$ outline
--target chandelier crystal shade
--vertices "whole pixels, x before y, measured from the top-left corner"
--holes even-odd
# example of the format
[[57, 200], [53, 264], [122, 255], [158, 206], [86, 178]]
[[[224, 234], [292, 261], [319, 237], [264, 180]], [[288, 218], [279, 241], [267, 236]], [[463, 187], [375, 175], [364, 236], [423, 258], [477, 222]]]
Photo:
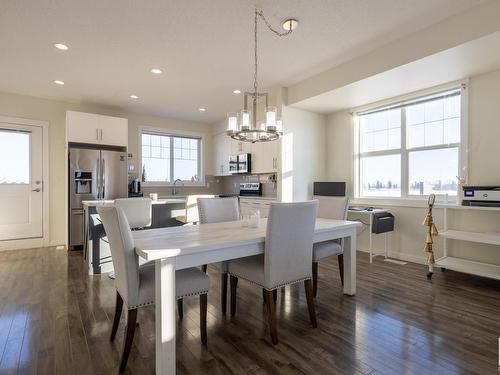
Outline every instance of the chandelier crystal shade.
[[[257, 83], [258, 71], [257, 38], [257, 28], [259, 16], [263, 20], [267, 27], [275, 34], [280, 37], [290, 34], [297, 25], [297, 20], [292, 20], [295, 22], [293, 28], [291, 22], [287, 23], [287, 19], [283, 25], [285, 32], [280, 32], [274, 29], [267, 20], [261, 10], [255, 9], [254, 20], [254, 92], [244, 92], [244, 108], [239, 112], [229, 112], [227, 116], [227, 135], [236, 140], [254, 143], [272, 141], [279, 139], [283, 132], [282, 120], [278, 118], [278, 112], [277, 108], [268, 104], [268, 93], [262, 93], [258, 92], [258, 81]], [[259, 99], [265, 99], [265, 118], [263, 122], [258, 123], [257, 112], [257, 107]], [[249, 100], [251, 101], [252, 109], [249, 109]], [[289, 28], [284, 27], [289, 24]]]

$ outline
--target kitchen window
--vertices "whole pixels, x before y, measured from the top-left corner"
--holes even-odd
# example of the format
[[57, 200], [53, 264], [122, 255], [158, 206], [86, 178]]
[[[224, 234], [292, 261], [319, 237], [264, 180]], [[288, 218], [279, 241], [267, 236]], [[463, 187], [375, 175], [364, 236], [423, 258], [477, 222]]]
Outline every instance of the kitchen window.
[[201, 137], [169, 134], [142, 130], [140, 140], [141, 138], [142, 180], [147, 183], [155, 183], [170, 184], [179, 179], [186, 183], [198, 184], [202, 184], [201, 171]]
[[366, 111], [356, 113], [356, 183], [358, 197], [413, 197], [426, 196], [432, 193], [445, 196], [457, 196], [457, 179], [461, 167], [460, 146], [463, 138], [461, 122], [462, 118], [461, 102], [463, 89], [457, 88], [392, 104]]

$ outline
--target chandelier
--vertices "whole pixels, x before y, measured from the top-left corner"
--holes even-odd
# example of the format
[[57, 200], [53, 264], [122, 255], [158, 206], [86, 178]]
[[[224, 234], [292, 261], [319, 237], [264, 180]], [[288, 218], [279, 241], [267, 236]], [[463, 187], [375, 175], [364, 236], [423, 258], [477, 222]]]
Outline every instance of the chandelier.
[[[274, 29], [265, 17], [262, 10], [256, 8], [254, 15], [254, 79], [253, 92], [244, 92], [244, 107], [240, 113], [234, 112], [227, 113], [227, 135], [236, 140], [255, 143], [278, 140], [283, 133], [282, 119], [278, 119], [277, 107], [268, 105], [268, 93], [262, 93], [258, 91], [258, 79], [257, 30], [258, 20], [259, 16], [263, 20], [266, 26], [276, 35], [280, 37], [290, 34], [298, 25], [298, 21], [294, 19], [288, 19], [284, 21], [283, 26], [285, 32], [280, 32]], [[265, 102], [265, 120], [258, 124], [257, 115], [257, 107], [258, 101], [264, 97]], [[252, 110], [249, 110], [248, 106], [249, 98], [252, 102]]]

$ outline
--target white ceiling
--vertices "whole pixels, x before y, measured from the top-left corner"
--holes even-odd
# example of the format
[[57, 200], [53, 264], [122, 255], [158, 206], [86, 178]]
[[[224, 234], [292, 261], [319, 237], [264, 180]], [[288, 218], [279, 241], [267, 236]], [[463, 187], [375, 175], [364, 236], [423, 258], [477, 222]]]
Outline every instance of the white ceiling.
[[[106, 104], [129, 110], [210, 123], [223, 118], [226, 112], [240, 109], [242, 98], [231, 93], [235, 89], [251, 89], [253, 76], [252, 55], [253, 6], [258, 5], [263, 9], [271, 22], [277, 26], [289, 15], [300, 20], [299, 28], [287, 38], [278, 38], [260, 26], [260, 82], [262, 86], [288, 85], [353, 58], [479, 4], [484, 0], [258, 0], [169, 0], [0, 0], [0, 91], [11, 92], [41, 97]], [[68, 44], [71, 48], [68, 52], [57, 51], [52, 45], [57, 42]], [[165, 73], [157, 77], [149, 72], [152, 67], [161, 67]], [[56, 79], [65, 81], [67, 85], [57, 86], [52, 83]], [[130, 93], [138, 95], [139, 99], [133, 102], [129, 97]], [[198, 107], [207, 107], [207, 112], [199, 113]]]
[[500, 69], [500, 31], [412, 62], [384, 72], [294, 104], [294, 107], [325, 114], [366, 105], [390, 98], [459, 80], [495, 70]]

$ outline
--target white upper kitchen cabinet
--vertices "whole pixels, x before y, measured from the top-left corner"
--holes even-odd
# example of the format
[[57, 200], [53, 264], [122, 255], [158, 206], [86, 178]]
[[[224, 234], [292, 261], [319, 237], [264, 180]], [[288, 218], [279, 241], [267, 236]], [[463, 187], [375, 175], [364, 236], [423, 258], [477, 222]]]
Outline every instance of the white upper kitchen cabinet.
[[213, 170], [214, 176], [225, 176], [230, 175], [229, 170], [229, 157], [231, 154], [231, 148], [233, 140], [224, 133], [213, 136], [215, 137], [213, 139], [214, 155], [214, 159]]
[[252, 162], [251, 169], [252, 173], [272, 173], [278, 171], [278, 167], [280, 151], [280, 147], [281, 140], [265, 142], [257, 142], [251, 145], [251, 151], [252, 155], [251, 164]]
[[128, 119], [73, 111], [67, 111], [66, 116], [66, 120], [67, 138], [68, 142], [73, 142], [93, 144], [111, 145], [116, 146], [128, 146]]

